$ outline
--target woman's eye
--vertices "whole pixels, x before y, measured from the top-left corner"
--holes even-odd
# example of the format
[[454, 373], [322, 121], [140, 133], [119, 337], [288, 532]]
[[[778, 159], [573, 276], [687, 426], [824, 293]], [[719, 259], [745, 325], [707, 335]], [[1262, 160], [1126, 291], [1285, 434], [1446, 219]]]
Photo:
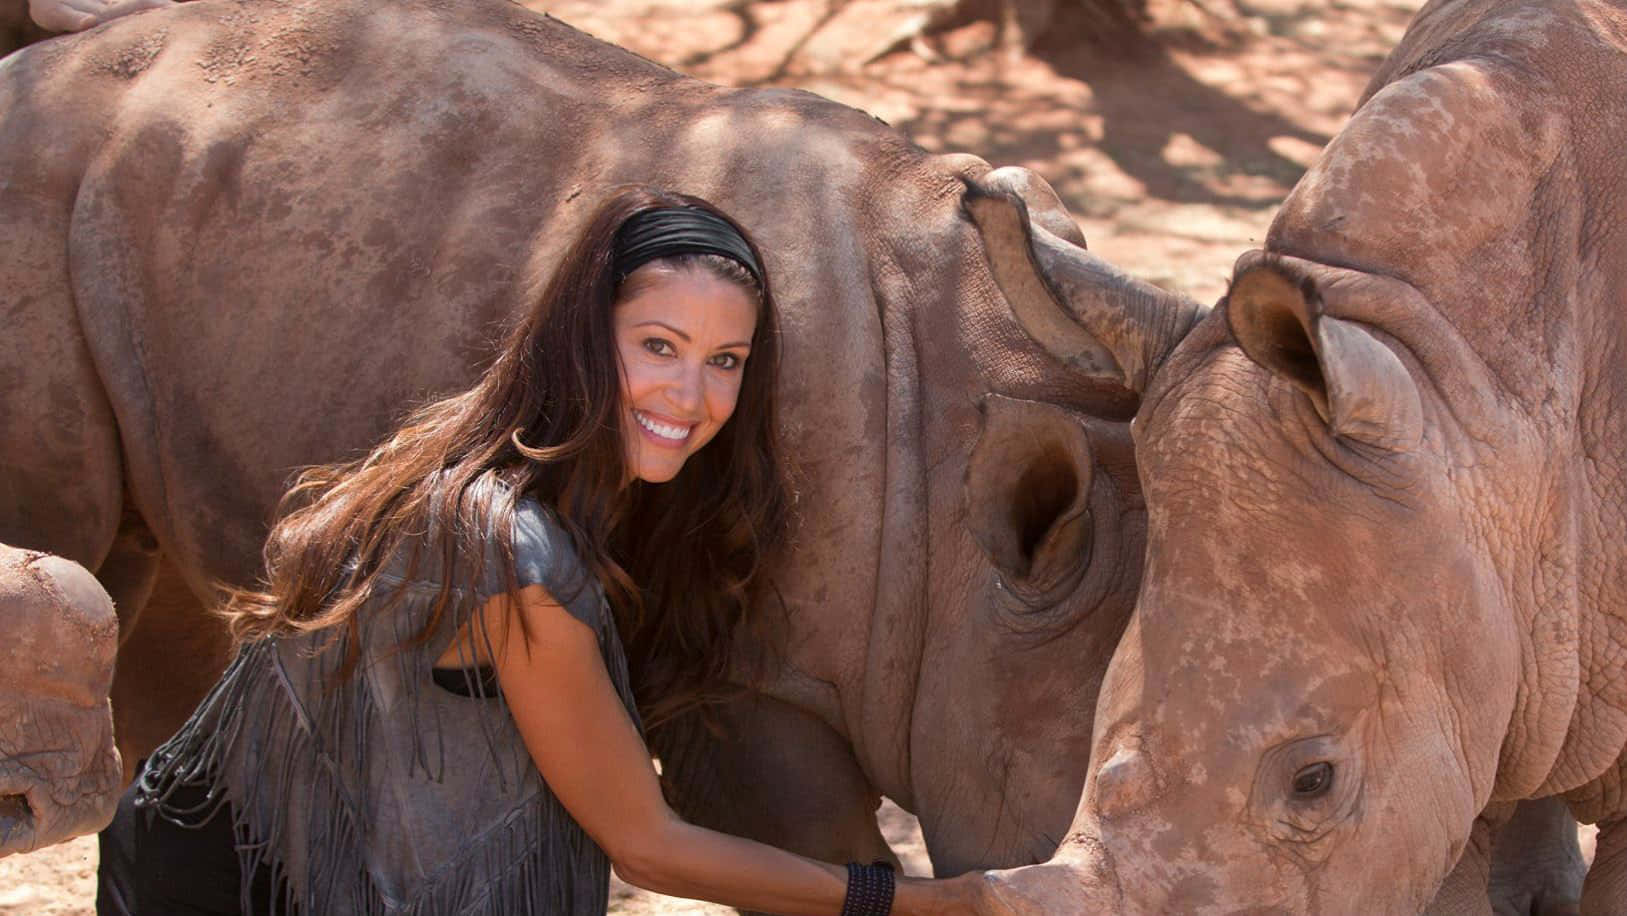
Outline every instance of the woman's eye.
[[1297, 800], [1311, 800], [1325, 795], [1333, 787], [1334, 767], [1330, 762], [1322, 761], [1302, 768], [1294, 776], [1292, 782], [1292, 793]]
[[741, 361], [738, 355], [732, 353], [716, 354], [711, 360], [712, 364], [717, 367], [727, 370], [732, 370], [737, 368], [741, 365]]
[[675, 351], [670, 342], [660, 338], [648, 338], [643, 341], [643, 345], [646, 350], [657, 355], [666, 356], [675, 355]]

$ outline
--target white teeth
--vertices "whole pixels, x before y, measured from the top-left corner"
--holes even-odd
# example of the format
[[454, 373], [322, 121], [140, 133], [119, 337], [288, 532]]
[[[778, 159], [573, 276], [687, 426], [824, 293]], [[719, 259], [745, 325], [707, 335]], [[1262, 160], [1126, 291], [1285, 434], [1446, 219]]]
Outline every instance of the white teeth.
[[635, 409], [634, 414], [635, 418], [641, 426], [658, 436], [666, 439], [678, 441], [686, 438], [689, 432], [690, 426], [678, 426], [657, 422]]

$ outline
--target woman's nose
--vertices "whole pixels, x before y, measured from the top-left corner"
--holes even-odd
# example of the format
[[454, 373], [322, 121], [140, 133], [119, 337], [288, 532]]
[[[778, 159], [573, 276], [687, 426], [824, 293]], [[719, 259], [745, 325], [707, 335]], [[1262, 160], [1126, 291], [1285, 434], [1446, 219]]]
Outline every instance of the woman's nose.
[[705, 382], [703, 365], [682, 365], [669, 389], [669, 397], [674, 407], [682, 412], [682, 418], [688, 419], [693, 417], [704, 400], [704, 390]]

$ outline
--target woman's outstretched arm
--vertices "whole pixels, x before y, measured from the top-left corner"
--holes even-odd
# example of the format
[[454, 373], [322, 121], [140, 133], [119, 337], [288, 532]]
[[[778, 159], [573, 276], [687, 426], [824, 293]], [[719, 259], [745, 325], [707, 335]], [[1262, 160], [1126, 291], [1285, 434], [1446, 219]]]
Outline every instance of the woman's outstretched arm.
[[[521, 589], [519, 607], [529, 638], [512, 626], [505, 595], [491, 599], [485, 610], [494, 638], [494, 662], [504, 695], [531, 755], [548, 786], [587, 833], [606, 851], [623, 880], [652, 891], [789, 916], [836, 916], [842, 909], [847, 880], [845, 868], [808, 859], [767, 845], [687, 824], [666, 805], [647, 749], [619, 699], [603, 663], [596, 634], [554, 601], [540, 585]], [[942, 881], [899, 879], [892, 912], [899, 914], [980, 914], [983, 885], [978, 875]]]

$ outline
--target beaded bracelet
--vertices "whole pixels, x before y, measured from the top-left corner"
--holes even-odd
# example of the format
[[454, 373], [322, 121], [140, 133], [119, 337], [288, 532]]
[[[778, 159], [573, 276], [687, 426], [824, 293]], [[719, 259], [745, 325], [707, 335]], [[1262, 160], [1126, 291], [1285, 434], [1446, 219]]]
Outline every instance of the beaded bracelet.
[[894, 896], [895, 884], [893, 868], [889, 863], [879, 861], [867, 866], [854, 862], [847, 863], [848, 882], [841, 916], [889, 916]]

